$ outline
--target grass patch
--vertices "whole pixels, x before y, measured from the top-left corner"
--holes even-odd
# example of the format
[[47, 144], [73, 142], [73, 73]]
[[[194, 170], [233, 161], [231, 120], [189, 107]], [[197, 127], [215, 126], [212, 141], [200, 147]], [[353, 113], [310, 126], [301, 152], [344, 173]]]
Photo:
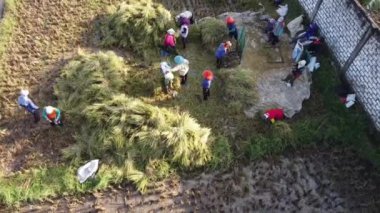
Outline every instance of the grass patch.
[[253, 105], [257, 97], [255, 83], [257, 79], [253, 76], [251, 72], [243, 69], [224, 69], [220, 71], [220, 76], [223, 83], [223, 89], [224, 99], [228, 101], [228, 107], [233, 110], [230, 112], [240, 113], [246, 108]]

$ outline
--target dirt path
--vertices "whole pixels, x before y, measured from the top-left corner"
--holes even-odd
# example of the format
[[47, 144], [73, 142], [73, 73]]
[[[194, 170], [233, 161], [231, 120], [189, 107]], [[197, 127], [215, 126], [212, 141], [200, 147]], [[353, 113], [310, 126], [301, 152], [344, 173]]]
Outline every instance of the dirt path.
[[370, 173], [365, 163], [359, 160], [357, 155], [347, 150], [342, 151], [308, 150], [298, 154], [260, 161], [243, 168], [236, 167], [232, 172], [224, 173], [204, 174], [192, 180], [174, 180], [158, 183], [143, 196], [128, 186], [120, 187], [101, 194], [95, 194], [78, 200], [68, 199], [59, 199], [43, 204], [31, 205], [21, 208], [21, 212], [31, 211], [36, 212], [44, 212], [48, 211], [61, 212], [71, 211], [76, 212], [155, 212], [159, 211], [168, 212], [206, 212], [210, 211], [221, 212], [318, 212], [377, 212], [380, 208], [380, 196], [378, 192], [380, 185], [378, 177]]

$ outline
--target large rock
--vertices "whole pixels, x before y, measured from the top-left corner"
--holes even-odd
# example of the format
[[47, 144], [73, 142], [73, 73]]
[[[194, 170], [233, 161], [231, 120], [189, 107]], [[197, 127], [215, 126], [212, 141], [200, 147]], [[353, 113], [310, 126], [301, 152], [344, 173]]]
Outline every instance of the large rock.
[[259, 99], [256, 105], [249, 109], [245, 111], [246, 116], [250, 117], [254, 117], [256, 113], [262, 110], [273, 108], [283, 108], [287, 117], [293, 117], [295, 113], [299, 112], [302, 108], [302, 102], [310, 97], [310, 90], [311, 80], [309, 72], [305, 71], [301, 77], [295, 81], [293, 87], [288, 87], [282, 80], [288, 75], [292, 68], [287, 68], [289, 69], [274, 70], [264, 73], [259, 79], [257, 83], [257, 90], [259, 95]]

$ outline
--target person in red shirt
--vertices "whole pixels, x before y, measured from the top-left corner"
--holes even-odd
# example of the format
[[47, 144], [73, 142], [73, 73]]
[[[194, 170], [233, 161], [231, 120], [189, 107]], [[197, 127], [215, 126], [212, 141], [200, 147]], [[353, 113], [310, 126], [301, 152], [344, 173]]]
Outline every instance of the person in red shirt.
[[267, 110], [263, 116], [264, 121], [265, 120], [269, 120], [271, 123], [275, 123], [275, 121], [282, 120], [285, 118], [284, 114], [284, 110], [282, 109], [269, 109], [271, 110]]

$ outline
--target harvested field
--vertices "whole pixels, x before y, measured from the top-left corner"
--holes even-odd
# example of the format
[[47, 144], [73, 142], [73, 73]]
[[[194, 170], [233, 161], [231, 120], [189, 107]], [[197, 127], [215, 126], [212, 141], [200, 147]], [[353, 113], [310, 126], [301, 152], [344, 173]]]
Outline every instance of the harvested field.
[[62, 199], [39, 205], [32, 205], [21, 208], [21, 212], [33, 211], [37, 212], [56, 211], [91, 212], [95, 211], [106, 212], [147, 212], [151, 211], [198, 212], [219, 211], [230, 212], [250, 212], [254, 211], [265, 212], [374, 212], [380, 208], [378, 189], [379, 185], [378, 178], [372, 174], [366, 164], [357, 158], [356, 154], [349, 151], [305, 150], [301, 153], [260, 161], [243, 168], [237, 167], [232, 172], [224, 173], [203, 174], [191, 180], [183, 180], [175, 179], [158, 183], [148, 191], [145, 195], [141, 195], [128, 186], [124, 186], [101, 194], [97, 193], [80, 199]]
[[75, 52], [78, 47], [89, 47], [88, 31], [94, 18], [104, 10], [104, 6], [116, 1], [110, 0], [48, 1], [44, 0], [34, 1], [24, 1], [19, 5], [17, 19], [18, 23], [1, 65], [1, 70], [5, 71], [5, 78], [1, 79], [0, 92], [0, 131], [0, 168], [5, 174], [29, 167], [35, 164], [48, 164], [57, 162], [61, 148], [73, 142], [69, 124], [65, 127], [64, 134], [56, 129], [51, 129], [50, 126], [41, 124], [37, 126], [32, 123], [29, 116], [17, 107], [16, 99], [21, 88], [28, 88], [34, 101], [41, 107], [48, 104], [55, 104], [53, 89], [55, 78], [59, 76], [59, 71], [69, 57]]

